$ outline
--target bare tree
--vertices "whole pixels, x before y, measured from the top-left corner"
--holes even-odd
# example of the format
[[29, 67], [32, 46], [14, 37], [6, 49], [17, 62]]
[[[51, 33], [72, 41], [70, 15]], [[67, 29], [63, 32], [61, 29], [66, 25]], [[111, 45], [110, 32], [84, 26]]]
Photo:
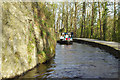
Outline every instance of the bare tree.
[[74, 23], [74, 36], [76, 37], [77, 25], [77, 2], [75, 2], [75, 10]]
[[99, 18], [100, 30], [100, 39], [102, 39], [102, 31], [101, 18], [101, 13], [100, 6], [100, 2], [98, 2], [99, 14]]
[[83, 6], [82, 17], [82, 24], [81, 29], [81, 33], [80, 37], [83, 37], [83, 28], [84, 30], [84, 37], [85, 35], [85, 10], [86, 12], [85, 7], [85, 2], [83, 2]]
[[116, 1], [114, 0], [114, 24], [112, 32], [112, 37], [113, 39], [111, 40], [115, 41], [116, 39]]

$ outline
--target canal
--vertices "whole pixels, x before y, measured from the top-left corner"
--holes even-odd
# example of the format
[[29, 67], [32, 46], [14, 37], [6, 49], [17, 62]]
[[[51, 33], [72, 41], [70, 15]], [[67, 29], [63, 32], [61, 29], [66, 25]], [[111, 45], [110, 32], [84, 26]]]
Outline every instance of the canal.
[[57, 44], [56, 47], [56, 54], [54, 58], [49, 62], [48, 62], [45, 64], [40, 64], [39, 66], [28, 72], [24, 75], [20, 77], [19, 78], [19, 79], [24, 78], [30, 78], [34, 79], [39, 78], [118, 78], [118, 59], [117, 59], [113, 56], [103, 50], [100, 49], [96, 47], [93, 47], [89, 45], [83, 44], [73, 43], [73, 45], [61, 45]]

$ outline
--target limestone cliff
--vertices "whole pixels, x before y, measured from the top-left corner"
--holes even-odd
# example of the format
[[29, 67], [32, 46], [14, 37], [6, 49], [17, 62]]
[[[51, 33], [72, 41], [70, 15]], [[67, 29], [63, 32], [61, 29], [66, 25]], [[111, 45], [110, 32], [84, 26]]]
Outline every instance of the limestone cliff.
[[[26, 2], [28, 3], [22, 2], [5, 2], [7, 3], [3, 3], [2, 10], [2, 78], [8, 78], [13, 77], [22, 73], [32, 68], [37, 64], [39, 63], [43, 63], [47, 60], [54, 56], [55, 50], [56, 41], [53, 28], [48, 26], [50, 25], [46, 23], [47, 25], [43, 25], [43, 21], [44, 23], [50, 19], [47, 19], [46, 17], [45, 12], [39, 11], [42, 10], [41, 5], [44, 5], [41, 3], [32, 3]], [[41, 19], [39, 18], [40, 16], [41, 18]], [[39, 5], [39, 10], [38, 8]], [[45, 22], [44, 21], [45, 19]]]

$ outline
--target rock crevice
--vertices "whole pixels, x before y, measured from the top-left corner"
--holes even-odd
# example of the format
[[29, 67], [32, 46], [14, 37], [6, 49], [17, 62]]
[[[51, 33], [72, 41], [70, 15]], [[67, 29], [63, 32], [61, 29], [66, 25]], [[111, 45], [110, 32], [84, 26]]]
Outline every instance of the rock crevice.
[[[48, 27], [42, 24], [40, 19], [38, 17], [34, 17], [37, 16], [42, 17], [44, 14], [44, 20], [45, 18], [45, 13], [42, 13], [42, 15], [39, 15], [38, 8], [37, 9], [35, 4], [34, 6], [35, 3], [30, 2], [24, 3], [26, 2], [4, 2], [2, 8], [2, 29], [2, 68], [1, 75], [2, 73], [2, 78], [11, 78], [21, 74], [26, 71], [32, 68], [38, 64], [39, 63], [43, 63], [47, 60], [54, 56], [55, 52], [55, 48], [56, 42], [54, 31], [52, 27]], [[42, 4], [41, 2], [40, 4]]]

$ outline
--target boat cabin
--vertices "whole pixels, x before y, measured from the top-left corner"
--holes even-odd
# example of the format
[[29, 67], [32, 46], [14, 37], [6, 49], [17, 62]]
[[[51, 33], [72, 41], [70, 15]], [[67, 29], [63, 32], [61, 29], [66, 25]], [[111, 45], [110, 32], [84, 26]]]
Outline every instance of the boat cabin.
[[57, 42], [61, 44], [72, 44], [73, 42], [73, 32], [68, 32], [70, 33], [63, 32], [65, 33], [61, 33], [60, 40], [58, 41]]
[[61, 33], [60, 40], [63, 41], [73, 41], [73, 33], [71, 32], [67, 33], [63, 32], [65, 33]]

